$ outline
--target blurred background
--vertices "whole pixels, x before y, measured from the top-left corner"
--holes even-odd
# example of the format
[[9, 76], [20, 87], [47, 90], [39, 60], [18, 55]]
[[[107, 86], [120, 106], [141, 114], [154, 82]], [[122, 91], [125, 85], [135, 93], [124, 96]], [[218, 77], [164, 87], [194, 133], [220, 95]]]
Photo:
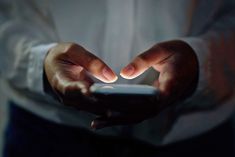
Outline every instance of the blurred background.
[[6, 100], [6, 96], [2, 90], [2, 82], [0, 79], [0, 157], [1, 157], [2, 151], [3, 137], [3, 133], [4, 127], [6, 123], [7, 118], [7, 114], [6, 103], [5, 104]]

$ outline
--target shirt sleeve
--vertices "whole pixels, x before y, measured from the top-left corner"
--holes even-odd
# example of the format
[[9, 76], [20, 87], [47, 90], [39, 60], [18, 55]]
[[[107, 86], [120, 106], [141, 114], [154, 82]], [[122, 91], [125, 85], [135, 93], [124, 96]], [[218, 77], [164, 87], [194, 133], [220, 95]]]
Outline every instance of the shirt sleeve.
[[188, 43], [195, 51], [199, 61], [199, 70], [200, 70], [198, 86], [195, 93], [182, 104], [181, 108], [184, 113], [193, 111], [210, 109], [217, 106], [222, 104], [230, 100], [234, 97], [234, 91], [235, 83], [234, 79], [235, 73], [235, 64], [234, 60], [235, 56], [235, 2], [231, 0], [227, 0], [222, 4], [220, 9], [216, 15], [207, 27], [200, 33], [196, 35], [184, 38], [181, 39]]
[[[185, 37], [179, 39], [184, 41], [190, 45], [196, 53], [199, 63], [199, 79], [196, 91], [188, 98], [183, 102], [171, 106], [154, 118], [135, 126], [134, 132], [134, 136], [141, 139], [146, 140], [151, 143], [158, 145], [167, 144], [189, 138], [200, 134], [220, 124], [230, 117], [235, 107], [234, 99], [235, 100], [234, 90], [235, 86], [235, 38], [235, 1], [231, 0], [224, 0], [218, 9], [217, 12], [204, 28], [190, 33]], [[199, 9], [195, 12], [192, 20], [193, 26], [198, 27], [201, 23], [201, 18], [197, 15], [202, 13], [205, 8], [205, 2], [203, 8], [204, 9]], [[206, 15], [201, 15], [205, 17]]]
[[7, 80], [14, 86], [18, 88], [41, 94], [44, 94], [43, 87], [43, 65], [44, 59], [49, 49], [55, 46], [56, 36], [53, 26], [53, 22], [50, 18], [49, 13], [45, 11], [43, 13], [38, 6], [31, 1], [24, 2], [24, 0], [0, 0], [0, 72], [2, 78]]

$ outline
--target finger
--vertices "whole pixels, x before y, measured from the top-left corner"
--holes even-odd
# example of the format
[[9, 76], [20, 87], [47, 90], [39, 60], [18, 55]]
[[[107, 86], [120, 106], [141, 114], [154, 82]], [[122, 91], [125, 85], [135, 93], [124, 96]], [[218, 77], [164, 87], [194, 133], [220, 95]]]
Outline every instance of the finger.
[[88, 87], [91, 86], [84, 81], [78, 81], [72, 82], [69, 80], [64, 79], [58, 76], [56, 77], [58, 78], [57, 81], [55, 83], [55, 93], [57, 94], [60, 101], [62, 103], [67, 106], [75, 107], [77, 109], [100, 115], [105, 113], [106, 109], [107, 110], [105, 105], [101, 104], [99, 104], [97, 105], [96, 101], [90, 97], [89, 96], [89, 92]]
[[123, 78], [128, 79], [132, 79], [140, 75], [146, 71], [147, 69], [153, 65], [157, 64], [163, 61], [168, 58], [168, 57], [172, 55], [172, 53], [168, 51], [166, 51], [162, 49], [158, 46], [156, 46], [139, 55], [129, 64], [121, 70], [120, 74]]
[[53, 86], [54, 84], [55, 89], [61, 92], [61, 94], [65, 94], [67, 92], [80, 92], [84, 94], [86, 94], [88, 91], [90, 84], [86, 81], [73, 81], [69, 80], [59, 73], [55, 74], [55, 75], [52, 81]]
[[69, 58], [71, 58], [75, 64], [78, 64], [85, 68], [85, 69], [95, 77], [100, 80], [107, 83], [111, 83], [116, 81], [117, 79], [117, 77], [115, 73], [100, 59], [96, 56], [89, 52], [83, 48], [79, 46], [75, 45], [70, 48], [69, 51], [68, 56], [69, 54]]
[[[159, 78], [155, 81], [154, 85], [158, 88], [160, 92], [159, 95], [160, 93], [159, 99], [160, 97], [160, 102], [164, 103], [165, 105], [168, 104], [172, 104], [173, 102], [177, 102], [181, 99], [182, 95], [186, 92], [186, 89], [190, 87], [190, 85], [188, 81], [185, 81], [186, 78], [185, 77], [181, 69], [176, 67], [175, 64], [171, 64], [169, 63], [163, 67], [161, 74], [160, 72]], [[187, 79], [190, 80], [190, 78]]]
[[[88, 73], [82, 66], [78, 65], [68, 65], [70, 66], [66, 65], [62, 64], [63, 65], [60, 65], [60, 69], [57, 71], [61, 70], [61, 74], [60, 78], [65, 80], [68, 82], [75, 82], [79, 81], [86, 82], [86, 83], [88, 86], [88, 87], [92, 85], [94, 82], [91, 77]], [[64, 66], [64, 67], [61, 68], [61, 66]], [[63, 78], [62, 77], [63, 75]]]
[[78, 79], [81, 80], [84, 82], [86, 82], [88, 89], [88, 94], [90, 92], [89, 89], [94, 83], [94, 81], [91, 77], [86, 71], [87, 70], [83, 70], [82, 72], [81, 70], [80, 76], [81, 74], [81, 78]]
[[176, 77], [174, 73], [176, 72], [169, 66], [171, 65], [167, 66], [166, 66], [162, 72], [160, 74], [158, 80], [155, 81], [155, 85], [156, 85], [160, 92], [160, 97], [161, 99], [166, 98], [168, 98], [173, 92], [173, 90], [175, 90], [178, 83], [178, 79], [177, 81]]

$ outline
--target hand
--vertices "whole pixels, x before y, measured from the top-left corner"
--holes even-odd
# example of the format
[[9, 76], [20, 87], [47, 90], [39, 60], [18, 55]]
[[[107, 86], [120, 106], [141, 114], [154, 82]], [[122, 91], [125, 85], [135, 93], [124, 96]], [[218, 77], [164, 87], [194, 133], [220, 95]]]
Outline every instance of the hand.
[[88, 73], [100, 80], [104, 82], [109, 83], [116, 81], [117, 77], [111, 69], [100, 59], [80, 46], [76, 44], [72, 43], [61, 43], [52, 48], [45, 59], [44, 67], [46, 76], [49, 83], [52, 89], [58, 96], [61, 101], [64, 105], [72, 106], [85, 111], [95, 113], [100, 113], [106, 110], [100, 106], [95, 105], [88, 96], [89, 94], [89, 87], [92, 85], [93, 81]]
[[[106, 116], [99, 117], [92, 122], [91, 127], [96, 128], [101, 128], [114, 125], [119, 125], [132, 124], [140, 122], [146, 119], [157, 115], [160, 111], [169, 106], [186, 98], [191, 95], [194, 91], [196, 87], [198, 78], [198, 73], [199, 71], [197, 58], [194, 51], [189, 45], [182, 41], [176, 40], [157, 44], [145, 52], [136, 57], [132, 62], [122, 69], [120, 75], [127, 79], [131, 79], [135, 78], [143, 73], [151, 67], [160, 73], [158, 77], [153, 84], [160, 92], [159, 101], [154, 103], [149, 103], [141, 104], [142, 107], [134, 107], [139, 105], [128, 105], [128, 101], [125, 105], [129, 111], [122, 112], [124, 110], [116, 112], [116, 108], [109, 111]], [[109, 105], [112, 107], [112, 104]]]

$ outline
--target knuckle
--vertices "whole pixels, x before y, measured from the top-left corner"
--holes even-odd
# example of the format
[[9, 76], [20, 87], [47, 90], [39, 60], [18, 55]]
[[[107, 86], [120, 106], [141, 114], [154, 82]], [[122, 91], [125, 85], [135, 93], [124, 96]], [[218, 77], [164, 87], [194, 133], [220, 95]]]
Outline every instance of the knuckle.
[[137, 63], [143, 67], [150, 67], [149, 63], [148, 62], [148, 58], [147, 60], [146, 55], [142, 54], [138, 56], [137, 56], [134, 62]]
[[50, 57], [56, 60], [62, 60], [60, 59], [64, 60], [62, 59], [67, 58], [70, 52], [75, 50], [78, 45], [77, 45], [74, 43], [63, 43], [59, 44], [50, 51], [49, 55], [53, 57]]
[[59, 86], [60, 88], [59, 84], [59, 80], [57, 74], [54, 74], [56, 75], [52, 78], [51, 83], [51, 85], [53, 89], [59, 90]]
[[68, 43], [64, 44], [64, 52], [73, 51], [71, 50], [77, 49], [78, 45], [74, 43]]
[[139, 55], [138, 54], [137, 59], [143, 62], [145, 62], [147, 59], [147, 55], [144, 53], [143, 53]]
[[68, 85], [67, 81], [63, 80], [59, 75], [60, 74], [56, 74], [53, 79], [54, 80], [52, 80], [54, 84], [56, 89], [59, 91], [60, 91], [61, 94], [65, 94], [66, 89]]
[[87, 65], [88, 63], [88, 68], [91, 72], [95, 72], [102, 68], [104, 66], [102, 62], [98, 59], [90, 59], [89, 61], [88, 59]]
[[162, 44], [158, 44], [154, 45], [151, 49], [152, 49], [156, 51], [162, 50], [163, 48], [164, 47], [160, 45]]
[[64, 54], [65, 54], [75, 51], [82, 51], [80, 50], [84, 51], [85, 49], [81, 46], [75, 43], [64, 43], [62, 44], [61, 44], [59, 48], [61, 53]]

